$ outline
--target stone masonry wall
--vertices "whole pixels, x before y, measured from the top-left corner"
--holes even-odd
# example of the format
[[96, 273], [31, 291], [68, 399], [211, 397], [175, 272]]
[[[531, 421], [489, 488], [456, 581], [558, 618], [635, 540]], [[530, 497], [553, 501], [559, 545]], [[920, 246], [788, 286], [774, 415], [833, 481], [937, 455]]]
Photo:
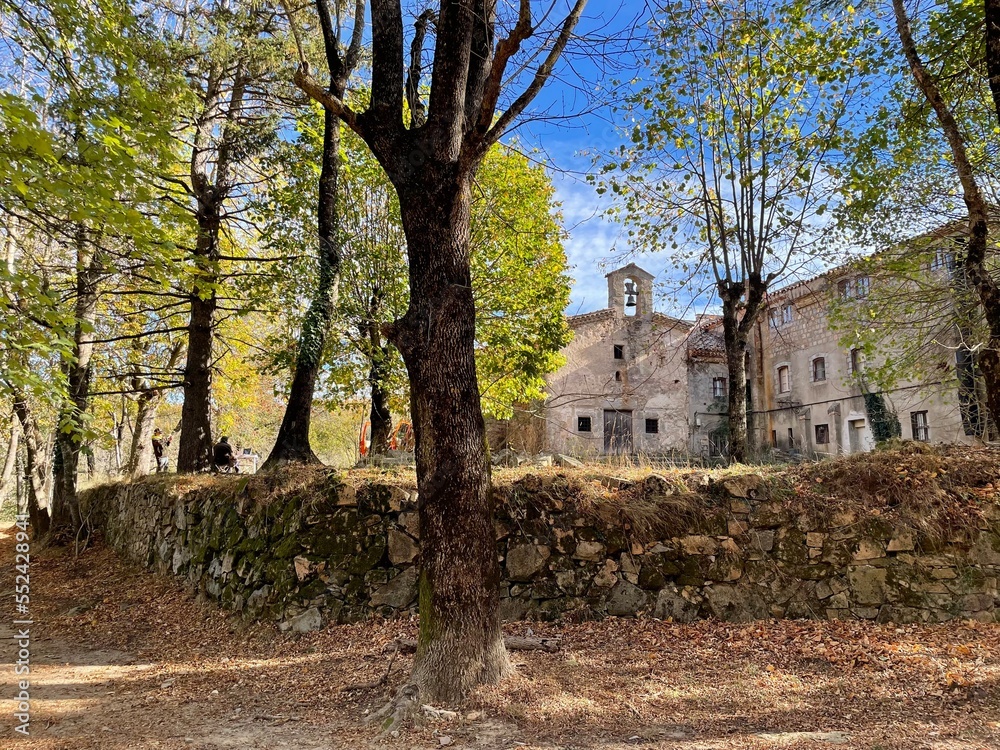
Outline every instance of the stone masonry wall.
[[[1000, 566], [1000, 511], [990, 505], [978, 530], [950, 541], [936, 542], [903, 524], [843, 511], [831, 514], [793, 513], [752, 475], [731, 477], [705, 489], [696, 506], [656, 474], [637, 482], [606, 477], [581, 483], [561, 474], [529, 475], [498, 489], [497, 546], [503, 565], [502, 614], [505, 619], [650, 615], [682, 622], [706, 616], [739, 621], [763, 618], [854, 618], [904, 622], [944, 621], [952, 618], [997, 619]], [[346, 485], [333, 473], [315, 471], [296, 487], [275, 488], [271, 479], [259, 477], [182, 480], [158, 478], [89, 490], [84, 500], [109, 543], [125, 557], [154, 570], [183, 577], [194, 590], [248, 616], [275, 619], [283, 629], [309, 630], [333, 623], [414, 612], [417, 596], [419, 533], [415, 491], [385, 484]], [[586, 499], [593, 488], [604, 493], [604, 500]], [[628, 507], [625, 496], [642, 498]]]

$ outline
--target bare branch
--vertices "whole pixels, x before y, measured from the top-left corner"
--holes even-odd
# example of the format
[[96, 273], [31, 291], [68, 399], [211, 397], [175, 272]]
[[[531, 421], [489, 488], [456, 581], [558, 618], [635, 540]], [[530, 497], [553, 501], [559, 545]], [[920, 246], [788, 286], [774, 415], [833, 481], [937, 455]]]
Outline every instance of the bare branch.
[[359, 128], [357, 114], [352, 110], [337, 97], [332, 94], [311, 76], [308, 64], [296, 71], [293, 81], [299, 88], [313, 99], [325, 107], [357, 133], [362, 134]]
[[411, 129], [417, 129], [426, 122], [426, 110], [420, 96], [420, 85], [422, 74], [422, 55], [428, 22], [436, 22], [436, 15], [432, 9], [426, 9], [418, 17], [414, 25], [414, 36], [411, 43], [410, 58], [410, 66], [406, 81], [406, 98], [411, 118]]
[[[586, 5], [587, 0], [576, 0], [574, 7], [564, 21], [558, 37], [542, 64], [536, 72], [532, 81], [524, 91], [497, 120], [493, 126], [484, 136], [478, 148], [477, 156], [481, 157], [489, 147], [498, 140], [512, 123], [534, 99], [550, 77], [556, 63], [569, 41]], [[492, 117], [492, 110], [488, 113], [481, 112], [481, 117]], [[524, 3], [522, 0], [522, 13]]]

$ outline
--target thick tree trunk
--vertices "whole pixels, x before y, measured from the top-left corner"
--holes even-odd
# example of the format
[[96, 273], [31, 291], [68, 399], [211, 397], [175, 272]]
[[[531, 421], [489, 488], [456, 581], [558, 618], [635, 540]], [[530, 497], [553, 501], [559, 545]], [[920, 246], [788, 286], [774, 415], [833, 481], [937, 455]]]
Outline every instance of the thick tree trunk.
[[763, 279], [758, 271], [749, 271], [745, 280], [733, 281], [724, 279], [716, 283], [723, 308], [723, 327], [729, 384], [728, 400], [729, 460], [735, 463], [745, 462], [750, 456], [750, 443], [748, 435], [748, 414], [746, 369], [745, 365], [750, 333], [756, 323], [771, 278]]
[[274, 447], [261, 468], [266, 469], [289, 462], [308, 463], [320, 463], [310, 446], [311, 411], [315, 388], [338, 299], [341, 261], [341, 242], [337, 204], [339, 172], [340, 119], [325, 109], [323, 151], [318, 197], [319, 269], [317, 287], [303, 323], [298, 347], [295, 371], [285, 412]]
[[748, 343], [747, 337], [741, 333], [736, 305], [731, 300], [723, 302], [723, 325], [728, 377], [728, 428], [729, 458], [731, 462], [740, 463], [747, 461], [749, 451], [746, 388], [746, 377], [745, 360]]
[[376, 456], [385, 454], [389, 449], [392, 432], [392, 417], [389, 405], [389, 388], [386, 382], [387, 375], [386, 371], [389, 354], [388, 348], [382, 345], [381, 335], [377, 324], [370, 323], [368, 333], [371, 350], [371, 365], [368, 379], [370, 388], [371, 404], [369, 420], [370, 424], [370, 444], [369, 455]]
[[446, 703], [457, 701], [479, 684], [497, 682], [510, 668], [499, 623], [500, 568], [496, 552], [490, 469], [474, 359], [475, 317], [469, 259], [469, 178], [454, 174], [435, 174], [434, 168], [425, 168], [423, 181], [400, 193], [401, 211], [408, 245], [411, 298], [407, 314], [389, 329], [390, 338], [403, 355], [411, 386], [411, 412], [416, 436], [416, 461], [422, 553], [419, 605], [420, 633], [412, 680], [419, 688], [421, 702]]

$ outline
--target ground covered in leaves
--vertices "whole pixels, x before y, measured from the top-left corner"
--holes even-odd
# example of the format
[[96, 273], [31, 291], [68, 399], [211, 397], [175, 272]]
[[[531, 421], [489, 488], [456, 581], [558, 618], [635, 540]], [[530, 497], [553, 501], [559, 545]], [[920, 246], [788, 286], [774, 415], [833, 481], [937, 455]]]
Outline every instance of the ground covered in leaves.
[[[117, 750], [126, 748], [279, 750], [382, 747], [389, 748], [762, 748], [1000, 748], [1000, 625], [960, 622], [931, 626], [897, 626], [855, 622], [775, 621], [742, 625], [704, 621], [689, 626], [641, 619], [565, 625], [531, 625], [535, 633], [562, 637], [559, 653], [516, 653], [517, 673], [501, 685], [482, 690], [456, 713], [438, 713], [395, 735], [381, 736], [362, 721], [405, 679], [412, 657], [399, 655], [386, 683], [378, 688], [345, 692], [346, 685], [379, 679], [386, 672], [395, 638], [415, 636], [415, 622], [381, 622], [335, 627], [298, 637], [279, 633], [268, 624], [247, 625], [215, 607], [194, 601], [174, 579], [152, 575], [123, 563], [99, 545], [76, 559], [63, 550], [36, 551], [32, 556], [31, 735], [27, 740], [13, 733], [15, 678], [13, 667], [13, 533], [0, 530], [3, 600], [0, 633], [5, 643], [0, 670], [0, 747], [52, 750]], [[524, 635], [529, 624], [517, 623], [507, 631]]]

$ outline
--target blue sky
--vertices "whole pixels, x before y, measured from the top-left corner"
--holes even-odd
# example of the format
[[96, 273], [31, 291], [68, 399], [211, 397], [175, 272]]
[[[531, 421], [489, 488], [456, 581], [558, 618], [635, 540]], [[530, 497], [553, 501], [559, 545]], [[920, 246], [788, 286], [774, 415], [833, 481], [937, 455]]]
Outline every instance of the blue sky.
[[[645, 0], [591, 0], [577, 30], [577, 35], [589, 41], [569, 50], [553, 81], [539, 94], [530, 111], [542, 119], [529, 119], [513, 133], [523, 148], [538, 148], [549, 165], [569, 238], [565, 245], [574, 282], [568, 314], [576, 314], [602, 308], [608, 303], [605, 273], [617, 266], [632, 261], [659, 276], [666, 266], [666, 258], [647, 255], [622, 260], [629, 249], [619, 225], [605, 217], [604, 211], [609, 205], [585, 179], [588, 172], [594, 171], [594, 154], [611, 150], [621, 142], [612, 100], [628, 89], [627, 85], [616, 86], [613, 82], [634, 80], [640, 68], [641, 45], [634, 30], [644, 30], [648, 12]], [[592, 54], [595, 45], [601, 54]]]
[[[604, 214], [610, 203], [586, 182], [586, 174], [595, 172], [594, 155], [607, 153], [623, 142], [623, 131], [631, 130], [631, 123], [623, 122], [614, 109], [614, 100], [638, 89], [646, 70], [641, 58], [647, 53], [642, 37], [646, 35], [651, 11], [646, 0], [590, 0], [586, 14], [576, 31], [584, 41], [569, 49], [553, 80], [544, 88], [528, 112], [534, 116], [512, 133], [523, 149], [538, 148], [549, 165], [569, 237], [565, 245], [574, 282], [567, 314], [578, 314], [607, 306], [606, 272], [624, 263], [634, 262], [656, 276], [658, 287], [656, 302], [658, 310], [690, 319], [714, 302], [703, 295], [695, 306], [676, 301], [678, 294], [671, 282], [671, 259], [665, 254], [642, 253], [641, 248], [630, 248], [622, 227]], [[792, 276], [811, 276], [821, 268], [812, 266], [792, 271]], [[569, 0], [560, 0], [555, 7], [568, 7]]]

